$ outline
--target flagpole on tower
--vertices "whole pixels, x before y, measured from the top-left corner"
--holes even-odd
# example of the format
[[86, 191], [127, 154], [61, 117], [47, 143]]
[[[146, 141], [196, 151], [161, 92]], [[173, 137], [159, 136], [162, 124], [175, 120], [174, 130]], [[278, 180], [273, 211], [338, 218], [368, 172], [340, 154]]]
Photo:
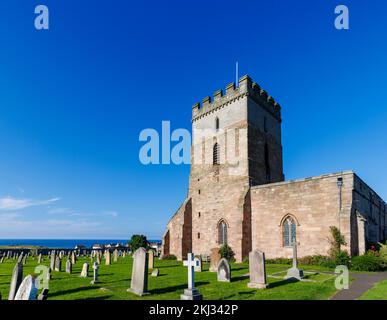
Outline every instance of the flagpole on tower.
[[235, 78], [236, 82], [235, 80], [236, 87], [238, 87], [239, 80], [238, 71], [238, 61], [236, 61], [236, 80]]

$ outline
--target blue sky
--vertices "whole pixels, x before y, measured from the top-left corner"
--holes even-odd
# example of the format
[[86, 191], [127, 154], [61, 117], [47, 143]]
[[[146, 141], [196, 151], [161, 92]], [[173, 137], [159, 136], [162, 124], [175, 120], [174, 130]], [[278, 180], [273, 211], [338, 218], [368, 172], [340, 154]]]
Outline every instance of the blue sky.
[[[284, 161], [286, 179], [293, 179], [352, 169], [387, 200], [387, 171], [385, 166], [387, 154], [387, 42], [386, 2], [382, 0], [360, 1], [303, 0], [241, 1], [170, 1], [82, 0], [1, 0], [0, 36], [2, 40], [0, 60], [0, 238], [128, 238], [134, 233], [144, 233], [150, 238], [160, 238], [168, 220], [186, 196], [188, 184], [189, 165], [143, 166], [137, 158], [142, 143], [138, 141], [139, 132], [145, 128], [161, 129], [161, 120], [169, 120], [173, 129], [190, 127], [191, 105], [235, 79], [235, 62], [239, 60], [240, 74], [248, 74], [282, 104]], [[46, 4], [50, 11], [50, 31], [37, 31], [34, 27], [34, 7], [39, 4]], [[348, 5], [350, 15], [350, 30], [335, 30], [334, 25], [334, 7], [340, 4]]]

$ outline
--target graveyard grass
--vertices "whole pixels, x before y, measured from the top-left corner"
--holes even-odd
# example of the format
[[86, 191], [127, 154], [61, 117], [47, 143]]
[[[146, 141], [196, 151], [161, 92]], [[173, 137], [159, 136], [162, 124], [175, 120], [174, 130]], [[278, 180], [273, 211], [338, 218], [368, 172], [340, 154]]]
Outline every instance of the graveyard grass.
[[372, 288], [363, 294], [360, 298], [360, 300], [387, 300], [387, 280], [377, 283], [373, 288]]
[[[89, 258], [80, 258], [73, 267], [73, 271], [71, 275], [64, 272], [65, 258], [62, 263], [62, 272], [53, 271], [49, 287], [48, 300], [99, 300], [126, 300], [133, 299], [176, 300], [180, 299], [180, 295], [187, 286], [187, 268], [177, 261], [155, 259], [155, 268], [159, 268], [160, 272], [159, 277], [151, 277], [149, 272], [148, 290], [150, 295], [140, 297], [126, 291], [130, 286], [132, 263], [132, 257], [126, 256], [108, 266], [105, 265], [103, 260], [99, 270], [99, 283], [91, 286], [92, 274], [92, 268], [90, 267], [89, 278], [80, 278], [82, 265], [85, 261], [91, 266]], [[248, 279], [248, 263], [232, 264], [232, 278], [230, 283], [217, 282], [217, 273], [208, 272], [209, 264], [203, 263], [203, 272], [195, 274], [195, 282], [205, 300], [246, 300], [251, 299], [306, 300], [329, 299], [336, 291], [332, 275], [307, 273], [306, 278], [315, 282], [298, 282], [268, 277], [270, 288], [263, 290], [247, 288]], [[0, 291], [5, 300], [8, 295], [12, 272], [16, 261], [11, 259], [0, 264]], [[267, 273], [282, 276], [289, 265], [267, 265]], [[23, 271], [23, 277], [34, 272], [37, 260], [29, 257]], [[312, 266], [301, 266], [305, 271], [313, 269], [328, 270]], [[49, 258], [45, 256], [42, 264], [49, 266]]]

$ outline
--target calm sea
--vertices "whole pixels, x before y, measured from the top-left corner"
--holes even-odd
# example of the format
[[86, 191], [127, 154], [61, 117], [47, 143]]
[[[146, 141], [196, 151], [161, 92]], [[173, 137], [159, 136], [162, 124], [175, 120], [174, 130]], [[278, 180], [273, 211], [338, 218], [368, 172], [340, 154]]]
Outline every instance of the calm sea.
[[[128, 241], [128, 239], [123, 240], [107, 239], [109, 240], [103, 239], [43, 239], [0, 239], [0, 246], [28, 245], [35, 246], [39, 246], [51, 248], [66, 248], [68, 249], [73, 248], [77, 245], [83, 245], [87, 248], [91, 248], [95, 244], [99, 244], [103, 245], [113, 243], [117, 243], [126, 244]], [[158, 240], [148, 240], [151, 242], [161, 242]]]

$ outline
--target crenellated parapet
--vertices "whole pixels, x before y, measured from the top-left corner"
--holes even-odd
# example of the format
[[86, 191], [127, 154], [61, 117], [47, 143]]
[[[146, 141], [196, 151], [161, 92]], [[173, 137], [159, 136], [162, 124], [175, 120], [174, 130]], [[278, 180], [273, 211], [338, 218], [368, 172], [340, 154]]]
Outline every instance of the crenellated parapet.
[[238, 86], [236, 86], [234, 82], [229, 84], [226, 88], [225, 93], [221, 90], [215, 91], [212, 98], [208, 96], [203, 99], [201, 104], [198, 102], [193, 105], [192, 110], [192, 120], [193, 122], [201, 118], [214, 111], [227, 106], [237, 100], [247, 96], [263, 107], [277, 119], [281, 122], [281, 107], [273, 98], [247, 75], [245, 75], [239, 79]]

